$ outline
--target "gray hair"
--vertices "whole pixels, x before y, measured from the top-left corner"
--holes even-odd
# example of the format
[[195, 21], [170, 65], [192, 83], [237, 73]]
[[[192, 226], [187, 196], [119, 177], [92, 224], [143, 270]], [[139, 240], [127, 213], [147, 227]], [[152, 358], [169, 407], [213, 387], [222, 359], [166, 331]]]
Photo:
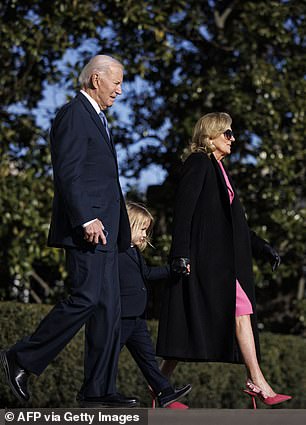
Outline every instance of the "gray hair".
[[103, 73], [103, 74], [107, 73], [112, 66], [119, 66], [123, 69], [123, 65], [119, 61], [112, 57], [107, 55], [96, 55], [87, 63], [81, 72], [79, 76], [79, 82], [82, 88], [89, 88], [91, 81], [91, 76], [95, 73]]

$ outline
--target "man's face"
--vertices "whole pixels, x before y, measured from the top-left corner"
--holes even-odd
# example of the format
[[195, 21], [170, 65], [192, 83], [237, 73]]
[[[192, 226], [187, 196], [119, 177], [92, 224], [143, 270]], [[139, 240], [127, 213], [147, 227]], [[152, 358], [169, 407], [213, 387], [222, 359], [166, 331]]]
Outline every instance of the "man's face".
[[123, 71], [121, 66], [115, 64], [110, 66], [110, 67], [106, 73], [97, 74], [97, 78], [95, 80], [95, 99], [99, 105], [102, 110], [104, 110], [112, 106], [117, 96], [121, 94], [122, 92]]

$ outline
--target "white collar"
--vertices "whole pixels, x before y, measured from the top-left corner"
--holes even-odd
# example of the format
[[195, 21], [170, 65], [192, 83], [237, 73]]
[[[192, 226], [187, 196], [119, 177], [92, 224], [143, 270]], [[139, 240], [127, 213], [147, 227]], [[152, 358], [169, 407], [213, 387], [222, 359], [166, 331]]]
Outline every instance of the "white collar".
[[86, 91], [82, 90], [79, 91], [89, 100], [89, 101], [97, 113], [98, 115], [101, 111], [101, 110], [98, 104]]

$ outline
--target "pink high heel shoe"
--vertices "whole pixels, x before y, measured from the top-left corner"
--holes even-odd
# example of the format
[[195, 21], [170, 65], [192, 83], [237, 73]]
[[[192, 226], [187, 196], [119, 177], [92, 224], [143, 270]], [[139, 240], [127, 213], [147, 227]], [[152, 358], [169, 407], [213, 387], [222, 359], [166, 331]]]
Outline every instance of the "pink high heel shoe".
[[256, 397], [257, 397], [265, 404], [270, 406], [282, 403], [291, 399], [292, 399], [292, 397], [288, 395], [280, 394], [276, 394], [275, 396], [271, 397], [267, 396], [267, 394], [259, 387], [254, 384], [251, 379], [248, 379], [246, 383], [246, 389], [243, 390], [245, 393], [252, 397], [252, 401], [253, 409], [256, 409]]

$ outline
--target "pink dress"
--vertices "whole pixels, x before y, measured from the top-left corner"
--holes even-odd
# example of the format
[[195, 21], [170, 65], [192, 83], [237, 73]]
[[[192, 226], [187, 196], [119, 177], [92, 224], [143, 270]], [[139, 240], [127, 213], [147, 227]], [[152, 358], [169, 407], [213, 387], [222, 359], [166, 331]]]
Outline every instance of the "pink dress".
[[[242, 288], [238, 280], [236, 278], [236, 308], [235, 315], [237, 316], [248, 315], [253, 314], [253, 311], [252, 306], [246, 294]], [[228, 191], [230, 203], [231, 204], [234, 198], [234, 192], [232, 188], [225, 170], [221, 161], [217, 161], [222, 171], [226, 184]]]

